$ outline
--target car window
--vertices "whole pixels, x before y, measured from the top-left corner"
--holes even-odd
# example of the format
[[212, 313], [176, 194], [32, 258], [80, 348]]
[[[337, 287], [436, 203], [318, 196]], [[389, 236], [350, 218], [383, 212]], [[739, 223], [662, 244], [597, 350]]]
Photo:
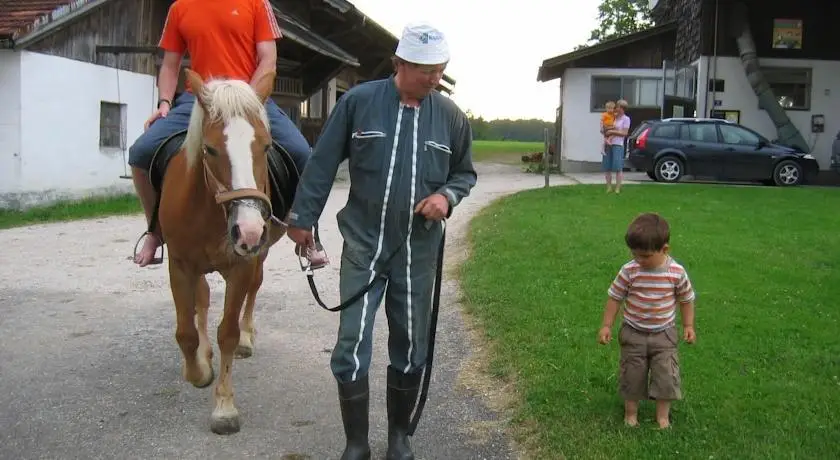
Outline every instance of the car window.
[[630, 135], [630, 137], [637, 137], [642, 131], [642, 130], [650, 125], [648, 122], [642, 122], [641, 124], [634, 129]]
[[670, 123], [660, 125], [654, 130], [653, 135], [654, 137], [670, 139], [680, 139], [680, 130], [681, 124]]
[[731, 144], [753, 145], [757, 145], [760, 139], [754, 133], [737, 126], [720, 124], [720, 132], [724, 143]]
[[696, 124], [687, 124], [685, 129], [682, 130], [682, 139], [687, 141], [702, 142], [707, 142], [714, 143], [718, 142], [716, 127], [712, 124], [694, 123]]

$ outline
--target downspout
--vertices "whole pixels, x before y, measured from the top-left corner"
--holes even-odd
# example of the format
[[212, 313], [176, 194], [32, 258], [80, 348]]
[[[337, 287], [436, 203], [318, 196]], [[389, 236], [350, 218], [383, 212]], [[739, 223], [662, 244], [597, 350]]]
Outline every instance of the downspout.
[[745, 4], [738, 2], [732, 6], [732, 17], [730, 25], [738, 46], [741, 60], [748, 80], [758, 98], [760, 108], [765, 110], [776, 127], [779, 143], [795, 147], [808, 154], [811, 150], [799, 131], [792, 123], [784, 109], [782, 108], [767, 81], [761, 71], [754, 41], [750, 28]]
[[711, 117], [711, 111], [713, 110], [716, 96], [716, 88], [718, 55], [718, 43], [719, 11], [719, 0], [715, 0], [714, 25], [713, 52], [712, 61], [712, 73], [711, 82], [712, 86], [711, 93], [712, 96], [711, 101], [711, 108], [708, 100], [709, 82], [707, 82], [706, 89], [707, 95], [705, 107], [707, 117]]

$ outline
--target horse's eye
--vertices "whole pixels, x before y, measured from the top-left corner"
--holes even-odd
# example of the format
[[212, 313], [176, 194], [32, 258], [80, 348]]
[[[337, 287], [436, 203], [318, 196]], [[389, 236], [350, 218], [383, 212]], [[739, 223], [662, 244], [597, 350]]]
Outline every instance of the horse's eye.
[[218, 152], [216, 150], [209, 146], [205, 145], [204, 147], [207, 154], [211, 155], [212, 156], [218, 156]]

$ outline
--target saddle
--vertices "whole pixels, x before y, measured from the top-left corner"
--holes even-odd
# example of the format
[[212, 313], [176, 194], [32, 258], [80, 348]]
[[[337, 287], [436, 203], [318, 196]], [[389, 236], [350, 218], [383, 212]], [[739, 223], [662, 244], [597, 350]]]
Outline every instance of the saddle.
[[[267, 157], [268, 161], [270, 198], [274, 217], [282, 222], [290, 210], [300, 178], [300, 174], [291, 156], [286, 149], [279, 144], [276, 140], [272, 140], [273, 148], [269, 149]], [[162, 188], [163, 181], [167, 167], [172, 158], [181, 152], [181, 147], [186, 136], [187, 130], [182, 130], [171, 135], [162, 142], [154, 153], [148, 174], [150, 181], [159, 198]], [[152, 228], [157, 225], [154, 221]]]

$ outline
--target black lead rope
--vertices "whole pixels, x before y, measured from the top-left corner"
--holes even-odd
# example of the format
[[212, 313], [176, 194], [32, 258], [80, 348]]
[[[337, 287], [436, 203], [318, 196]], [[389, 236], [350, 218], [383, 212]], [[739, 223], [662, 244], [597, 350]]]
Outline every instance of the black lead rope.
[[444, 222], [439, 247], [434, 290], [432, 300], [432, 306], [429, 324], [429, 332], [427, 357], [419, 400], [408, 431], [408, 436], [413, 436], [416, 429], [428, 396], [433, 360], [436, 331], [440, 301], [440, 296], [442, 276], [446, 226]]
[[[442, 221], [442, 233], [437, 256], [437, 263], [429, 324], [428, 347], [421, 391], [408, 432], [408, 436], [413, 436], [418, 424], [427, 400], [431, 377], [437, 323], [439, 314], [440, 298], [446, 231], [446, 222]], [[313, 271], [308, 267], [301, 267], [307, 274], [307, 278], [313, 295], [317, 303], [326, 310], [333, 312], [341, 311], [349, 306], [368, 292], [376, 282], [378, 275], [376, 275], [368, 285], [338, 306], [330, 308], [323, 303], [314, 284]], [[405, 239], [382, 265], [386, 266], [402, 248], [406, 244]], [[314, 226], [314, 238], [316, 245], [321, 246], [317, 222]], [[432, 221], [427, 221], [427, 228], [431, 227]]]
[[[314, 298], [319, 305], [324, 309], [333, 312], [337, 312], [345, 309], [354, 303], [372, 289], [381, 274], [376, 274], [366, 286], [348, 299], [337, 306], [331, 308], [326, 306], [321, 299], [314, 282], [314, 274], [312, 269], [307, 266], [300, 267], [306, 272], [307, 280]], [[381, 265], [386, 266], [399, 252], [405, 244], [405, 239], [386, 260]], [[314, 226], [314, 239], [317, 247], [322, 248], [317, 222]]]

